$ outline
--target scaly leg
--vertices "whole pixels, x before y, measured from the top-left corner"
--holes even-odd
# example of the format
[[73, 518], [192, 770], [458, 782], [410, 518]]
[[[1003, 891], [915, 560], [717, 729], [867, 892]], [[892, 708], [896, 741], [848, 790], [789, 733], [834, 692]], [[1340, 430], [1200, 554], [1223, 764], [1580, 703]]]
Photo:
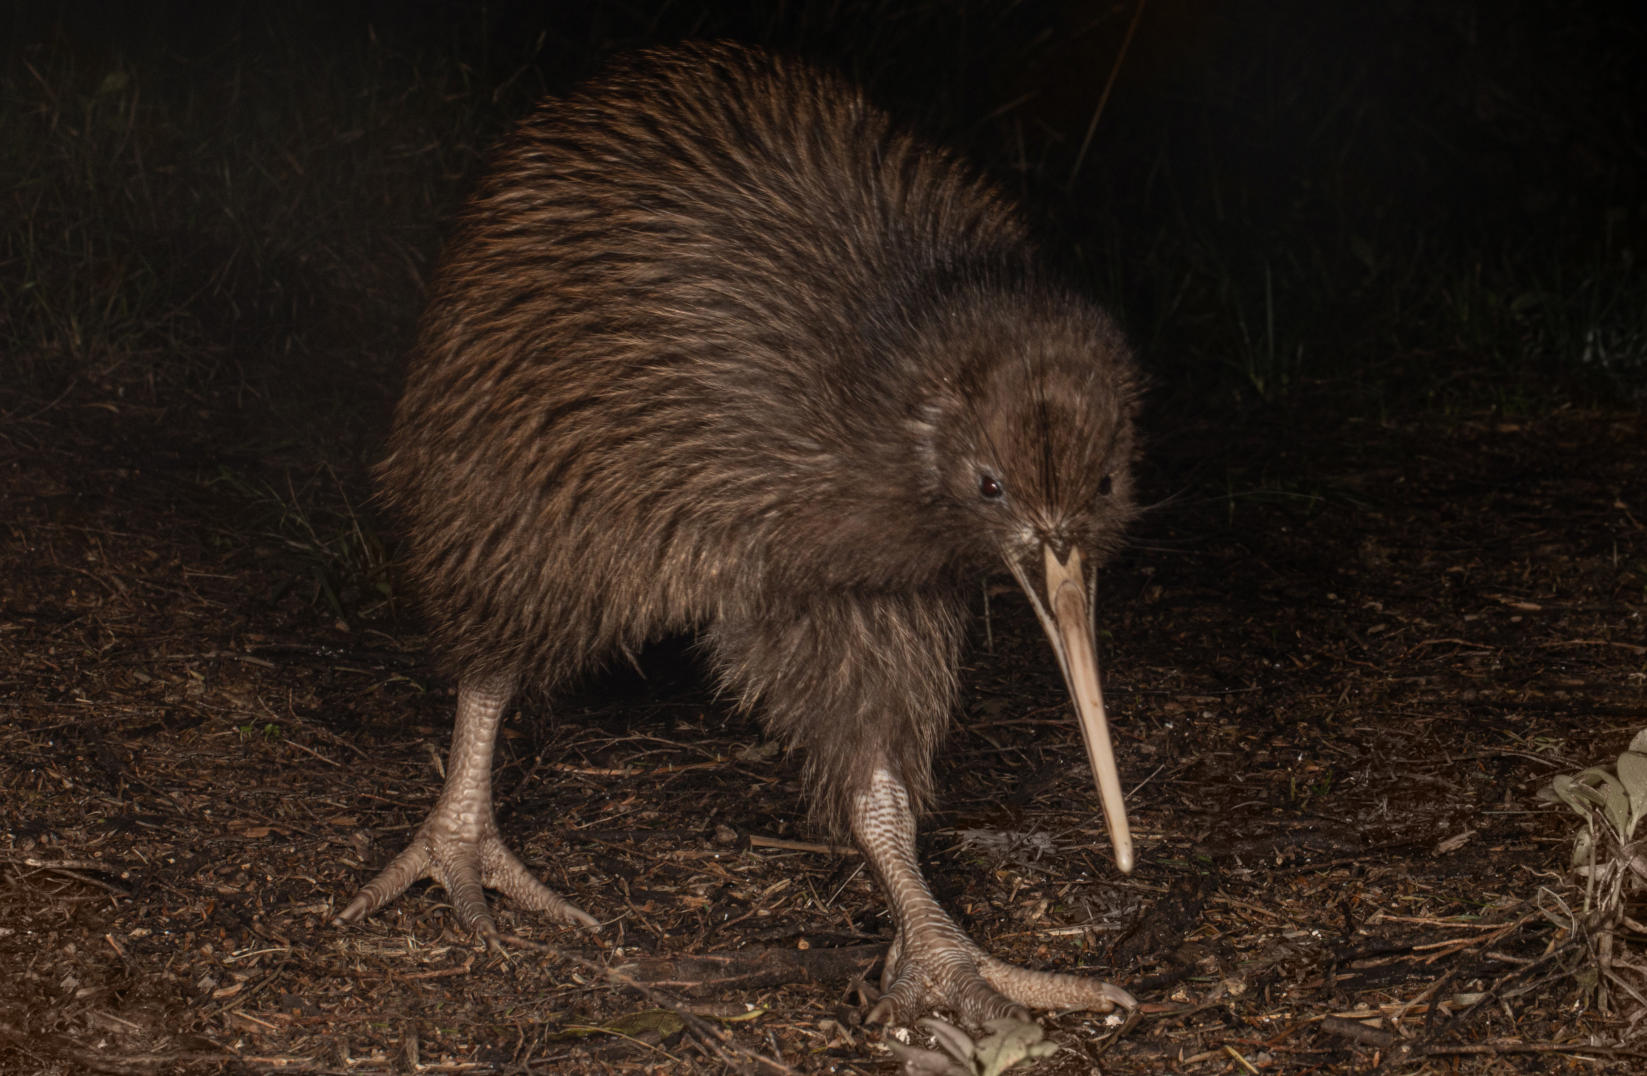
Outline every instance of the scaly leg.
[[340, 925], [355, 922], [399, 896], [413, 883], [427, 876], [442, 885], [464, 926], [491, 942], [499, 936], [482, 887], [497, 889], [528, 909], [543, 912], [563, 922], [598, 930], [597, 921], [550, 890], [512, 853], [499, 836], [492, 804], [491, 765], [497, 727], [513, 693], [509, 682], [465, 679], [460, 683], [455, 726], [445, 785], [435, 806], [406, 849], [360, 890], [336, 920]]
[[854, 794], [850, 821], [855, 838], [887, 892], [897, 932], [887, 955], [882, 980], [883, 996], [868, 1015], [869, 1022], [884, 1022], [901, 1016], [908, 1020], [933, 1007], [948, 1008], [975, 1025], [1005, 1015], [1027, 1020], [1027, 1008], [1109, 1011], [1118, 1004], [1130, 1008], [1138, 1004], [1129, 993], [1108, 983], [1067, 974], [1036, 971], [1001, 962], [981, 950], [936, 903], [922, 876], [915, 857], [915, 821], [906, 787], [887, 768], [877, 767], [867, 787]]

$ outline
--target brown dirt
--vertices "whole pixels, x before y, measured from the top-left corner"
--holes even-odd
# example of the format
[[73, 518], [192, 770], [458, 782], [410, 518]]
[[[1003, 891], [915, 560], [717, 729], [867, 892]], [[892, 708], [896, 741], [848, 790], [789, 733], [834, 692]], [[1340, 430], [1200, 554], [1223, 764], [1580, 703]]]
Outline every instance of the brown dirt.
[[[610, 926], [590, 939], [497, 907], [522, 944], [492, 955], [456, 929], [439, 892], [422, 885], [358, 928], [333, 928], [329, 918], [421, 819], [436, 790], [452, 698], [388, 595], [370, 520], [351, 510], [370, 429], [251, 449], [235, 417], [83, 385], [54, 400], [0, 398], [0, 1071], [11, 1072], [615, 1072], [716, 1070], [702, 1025], [724, 1034], [723, 1057], [752, 1073], [763, 1055], [799, 1071], [890, 1072], [879, 1032], [863, 1029], [852, 981], [889, 935], [881, 901], [853, 854], [831, 854], [805, 825], [794, 765], [710, 697], [679, 645], [648, 656], [646, 681], [618, 671], [508, 727], [497, 776], [503, 828], [529, 863]], [[1124, 1029], [1080, 1013], [1043, 1019], [1064, 1051], [1035, 1071], [1108, 1073], [1641, 1071], [1645, 1055], [1576, 1049], [1618, 1025], [1574, 1006], [1583, 959], [1533, 903], [1565, 870], [1574, 819], [1532, 799], [1552, 774], [1610, 761], [1647, 721], [1647, 423], [1640, 414], [1568, 411], [1513, 421], [1486, 414], [1354, 422], [1303, 404], [1234, 425], [1183, 425], [1158, 439], [1156, 489], [1169, 493], [1105, 583], [1103, 665], [1139, 840], [1139, 870], [1118, 876], [1052, 660], [1024, 606], [1000, 585], [969, 665], [966, 709], [939, 763], [943, 813], [924, 828], [925, 859], [940, 896], [984, 945], [1015, 961], [1112, 977], [1145, 1003]], [[661, 982], [642, 992], [600, 972], [608, 964]], [[1003, 847], [972, 831], [1028, 834]]]

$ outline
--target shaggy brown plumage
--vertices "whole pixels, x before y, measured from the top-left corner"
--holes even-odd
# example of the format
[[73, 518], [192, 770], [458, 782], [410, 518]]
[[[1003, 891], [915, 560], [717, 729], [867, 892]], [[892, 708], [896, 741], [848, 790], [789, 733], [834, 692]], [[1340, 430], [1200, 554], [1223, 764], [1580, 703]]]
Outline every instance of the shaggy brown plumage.
[[[902, 131], [847, 82], [801, 63], [725, 44], [642, 53], [569, 98], [547, 102], [510, 137], [465, 211], [439, 268], [379, 479], [408, 540], [407, 575], [424, 606], [441, 659], [484, 703], [526, 682], [551, 689], [613, 654], [668, 633], [697, 630], [719, 680], [789, 744], [800, 749], [820, 816], [850, 829], [878, 772], [889, 773], [917, 808], [930, 796], [930, 756], [950, 720], [965, 612], [963, 584], [1002, 559], [1039, 577], [1042, 549], [1100, 560], [1129, 518], [1135, 375], [1123, 341], [1104, 313], [1042, 274], [1018, 214], [998, 190], [952, 156]], [[349, 908], [355, 919], [395, 893]]]

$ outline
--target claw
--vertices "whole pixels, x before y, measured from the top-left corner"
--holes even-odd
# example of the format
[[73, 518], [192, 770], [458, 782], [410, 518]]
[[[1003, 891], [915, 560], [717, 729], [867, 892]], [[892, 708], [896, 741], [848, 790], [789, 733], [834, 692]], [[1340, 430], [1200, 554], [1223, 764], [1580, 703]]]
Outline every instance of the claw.
[[880, 1000], [870, 1009], [865, 1022], [886, 1024], [934, 1009], [948, 1009], [976, 1027], [1002, 1017], [1027, 1022], [1030, 1009], [1108, 1012], [1119, 1006], [1133, 1009], [1138, 1003], [1130, 993], [1108, 982], [1069, 974], [1032, 970], [1005, 962], [986, 954], [952, 926], [952, 931], [935, 932], [912, 943], [899, 935], [889, 951]]
[[438, 832], [451, 826], [438, 807], [405, 850], [360, 890], [334, 921], [337, 925], [353, 924], [396, 898], [414, 883], [427, 877], [444, 887], [463, 927], [485, 939], [494, 940], [500, 935], [484, 894], [486, 888], [497, 890], [529, 910], [544, 913], [562, 922], [594, 931], [599, 929], [598, 921], [545, 886], [488, 826], [478, 833], [442, 834]]
[[978, 968], [985, 980], [1002, 993], [1031, 1008], [1100, 1012], [1109, 1012], [1118, 1006], [1129, 1009], [1136, 1008], [1138, 1003], [1135, 997], [1123, 989], [1105, 981], [1072, 974], [1031, 970], [999, 960], [980, 951], [978, 955]]
[[511, 690], [507, 684], [495, 681], [465, 682], [459, 688], [458, 711], [446, 782], [438, 802], [408, 846], [361, 890], [333, 921], [340, 925], [352, 924], [396, 898], [415, 882], [428, 877], [443, 887], [465, 928], [494, 944], [500, 935], [483, 890], [496, 889], [526, 908], [592, 931], [599, 929], [598, 921], [545, 886], [502, 841], [497, 828], [491, 802], [490, 770], [493, 741]]
[[890, 996], [883, 995], [865, 1016], [865, 1023], [869, 1025], [877, 1025], [890, 1024], [896, 1017], [898, 1008]]
[[878, 769], [854, 802], [853, 831], [887, 893], [899, 928], [888, 950], [882, 975], [882, 995], [865, 1018], [871, 1024], [911, 1018], [933, 1008], [948, 1009], [977, 1027], [1002, 1017], [1027, 1023], [1030, 1009], [1109, 1011], [1118, 1006], [1135, 1007], [1137, 1003], [1127, 991], [1107, 983], [1074, 975], [1030, 970], [998, 960], [980, 949], [935, 902], [915, 862], [914, 820], [905, 786], [887, 769]]

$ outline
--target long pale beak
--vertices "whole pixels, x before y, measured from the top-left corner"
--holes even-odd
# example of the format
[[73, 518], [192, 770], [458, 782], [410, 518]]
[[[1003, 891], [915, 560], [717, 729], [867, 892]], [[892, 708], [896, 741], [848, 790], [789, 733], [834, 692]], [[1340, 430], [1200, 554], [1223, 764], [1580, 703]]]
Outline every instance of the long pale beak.
[[1130, 873], [1134, 865], [1134, 855], [1120, 779], [1114, 756], [1098, 676], [1094, 644], [1092, 607], [1080, 552], [1073, 547], [1061, 561], [1050, 544], [1043, 545], [1045, 588], [1043, 592], [1016, 557], [1007, 556], [1009, 567], [1031, 601], [1056, 654], [1076, 710], [1118, 866], [1123, 873]]

